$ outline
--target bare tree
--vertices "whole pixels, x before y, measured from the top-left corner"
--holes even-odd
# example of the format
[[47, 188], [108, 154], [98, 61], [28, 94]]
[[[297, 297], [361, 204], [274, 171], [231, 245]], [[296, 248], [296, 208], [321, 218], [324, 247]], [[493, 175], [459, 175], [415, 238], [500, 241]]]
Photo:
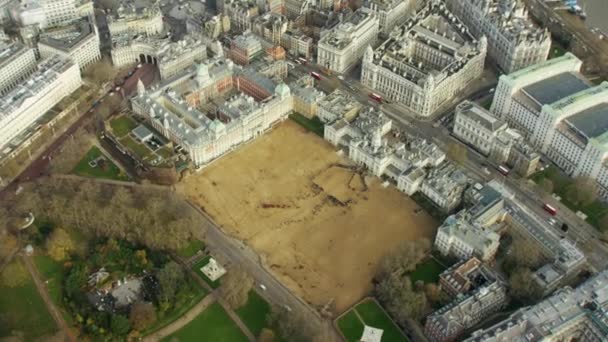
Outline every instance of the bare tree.
[[62, 261], [67, 259], [69, 255], [74, 249], [74, 243], [69, 234], [65, 230], [60, 228], [53, 229], [53, 231], [47, 242], [47, 249], [49, 256], [53, 259], [57, 261]]
[[[101, 84], [111, 80], [115, 77], [117, 73], [116, 69], [112, 66], [111, 62], [104, 58], [96, 63], [92, 64], [85, 69], [83, 73], [86, 78], [90, 79], [93, 83], [97, 84]], [[113, 0], [107, 0], [110, 1], [115, 1]]]
[[379, 280], [391, 274], [395, 273], [401, 275], [407, 272], [413, 271], [416, 267], [424, 258], [430, 250], [430, 243], [428, 239], [422, 239], [414, 241], [406, 241], [401, 244], [394, 250], [384, 256], [380, 263], [378, 275]]
[[542, 295], [542, 290], [536, 282], [533, 277], [533, 273], [529, 269], [525, 268], [518, 268], [513, 272], [509, 278], [509, 283], [510, 293], [513, 297], [517, 299], [525, 302], [534, 301], [540, 299]]
[[427, 299], [423, 291], [417, 291], [412, 288], [410, 277], [399, 275], [394, 273], [377, 283], [375, 290], [379, 299], [384, 305], [387, 310], [396, 321], [404, 326], [409, 318], [420, 319], [426, 311], [428, 307], [427, 303]]
[[246, 304], [249, 292], [253, 285], [254, 281], [242, 268], [238, 267], [229, 271], [222, 279], [220, 290], [222, 296], [234, 310]]
[[144, 302], [136, 302], [132, 307], [129, 314], [129, 319], [133, 328], [140, 331], [156, 321], [156, 309], [152, 303]]
[[553, 193], [554, 189], [554, 185], [552, 181], [546, 178], [544, 178], [540, 181], [539, 185], [543, 191], [549, 194]]
[[568, 187], [567, 192], [568, 197], [570, 200], [578, 205], [587, 205], [591, 203], [597, 199], [598, 195], [597, 185], [595, 181], [589, 177], [577, 177], [572, 184]]

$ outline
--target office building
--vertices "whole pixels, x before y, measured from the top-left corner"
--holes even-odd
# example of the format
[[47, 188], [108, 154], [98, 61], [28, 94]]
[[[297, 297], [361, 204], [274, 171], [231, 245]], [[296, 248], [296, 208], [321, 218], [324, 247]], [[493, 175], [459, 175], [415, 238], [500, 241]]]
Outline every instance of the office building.
[[9, 43], [0, 42], [0, 95], [3, 95], [15, 87], [32, 73], [36, 68], [36, 58], [34, 50], [23, 45], [17, 42], [7, 42]]
[[43, 61], [37, 66], [37, 70], [12, 90], [0, 97], [0, 150], [15, 148], [30, 132], [27, 131], [36, 130], [36, 121], [46, 114], [50, 109], [81, 86], [81, 80], [80, 71], [77, 64], [60, 56], [54, 56]]
[[38, 44], [38, 48], [41, 58], [47, 58], [55, 54], [71, 59], [82, 70], [91, 64], [101, 59], [99, 34], [93, 18], [85, 18], [74, 24], [69, 25], [60, 31], [50, 32], [45, 32], [40, 35], [40, 39]]
[[125, 34], [132, 35], [142, 34], [147, 35], [154, 35], [163, 32], [163, 15], [157, 2], [148, 0], [139, 1], [119, 0], [118, 7], [106, 16], [108, 28], [111, 35], [114, 36]]
[[326, 32], [322, 32], [322, 36], [318, 43], [317, 50], [317, 63], [323, 67], [339, 73], [343, 73], [360, 61], [368, 46], [374, 44], [377, 38], [378, 32], [378, 18], [374, 12], [366, 8], [360, 8], [345, 19], [345, 20]]
[[368, 46], [363, 58], [361, 82], [365, 85], [380, 92], [387, 99], [400, 102], [418, 115], [428, 117], [442, 106], [457, 98], [462, 91], [472, 81], [480, 77], [483, 71], [487, 44], [485, 37], [477, 40], [470, 34], [468, 29], [458, 18], [448, 11], [442, 1], [430, 0], [427, 5], [412, 18], [396, 28], [387, 40], [375, 50]]
[[514, 0], [447, 0], [446, 3], [451, 11], [467, 25], [474, 36], [479, 39], [484, 35], [488, 41], [488, 54], [506, 74], [546, 60], [551, 49], [551, 36], [549, 31], [536, 25], [529, 16], [527, 8], [522, 1]]
[[413, 0], [367, 0], [364, 4], [364, 6], [374, 11], [379, 19], [379, 31], [385, 35], [388, 35], [396, 25], [405, 22], [410, 13], [413, 9]]

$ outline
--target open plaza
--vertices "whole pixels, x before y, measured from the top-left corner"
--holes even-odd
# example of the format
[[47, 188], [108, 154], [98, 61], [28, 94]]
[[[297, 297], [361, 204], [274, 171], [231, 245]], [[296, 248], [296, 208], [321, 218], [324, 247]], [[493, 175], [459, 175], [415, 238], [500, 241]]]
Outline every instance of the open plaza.
[[402, 241], [424, 238], [433, 239], [438, 224], [412, 200], [392, 186], [384, 187], [380, 178], [363, 174], [344, 157], [340, 156], [330, 144], [289, 120], [254, 141], [217, 160], [197, 174], [191, 175], [176, 188], [209, 213], [225, 232], [242, 240], [260, 253], [267, 267], [293, 291], [315, 306], [323, 306], [333, 301], [336, 312], [340, 313], [367, 295], [372, 288], [372, 280], [380, 258]]

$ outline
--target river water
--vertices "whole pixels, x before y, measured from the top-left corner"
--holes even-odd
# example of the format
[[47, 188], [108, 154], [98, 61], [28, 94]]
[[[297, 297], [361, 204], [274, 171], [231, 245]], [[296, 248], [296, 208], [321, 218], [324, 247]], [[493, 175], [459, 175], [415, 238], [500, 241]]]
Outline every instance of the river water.
[[606, 34], [608, 34], [608, 0], [579, 0], [579, 1], [585, 10], [587, 14], [587, 18], [586, 23], [590, 28], [598, 28]]

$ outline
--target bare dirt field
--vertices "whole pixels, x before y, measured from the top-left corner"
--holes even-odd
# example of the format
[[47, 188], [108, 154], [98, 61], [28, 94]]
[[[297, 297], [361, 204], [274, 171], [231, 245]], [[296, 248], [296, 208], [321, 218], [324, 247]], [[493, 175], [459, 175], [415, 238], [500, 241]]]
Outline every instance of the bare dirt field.
[[379, 178], [357, 174], [346, 157], [339, 156], [330, 144], [289, 120], [255, 141], [222, 158], [178, 185], [178, 190], [192, 199], [211, 215], [224, 231], [243, 240], [266, 258], [267, 264], [278, 277], [296, 293], [315, 306], [321, 306], [335, 299], [335, 312], [340, 313], [368, 293], [372, 287], [371, 282], [378, 260], [401, 241], [433, 237], [438, 224], [424, 212], [414, 213], [418, 207], [412, 200], [392, 186], [384, 189]]

